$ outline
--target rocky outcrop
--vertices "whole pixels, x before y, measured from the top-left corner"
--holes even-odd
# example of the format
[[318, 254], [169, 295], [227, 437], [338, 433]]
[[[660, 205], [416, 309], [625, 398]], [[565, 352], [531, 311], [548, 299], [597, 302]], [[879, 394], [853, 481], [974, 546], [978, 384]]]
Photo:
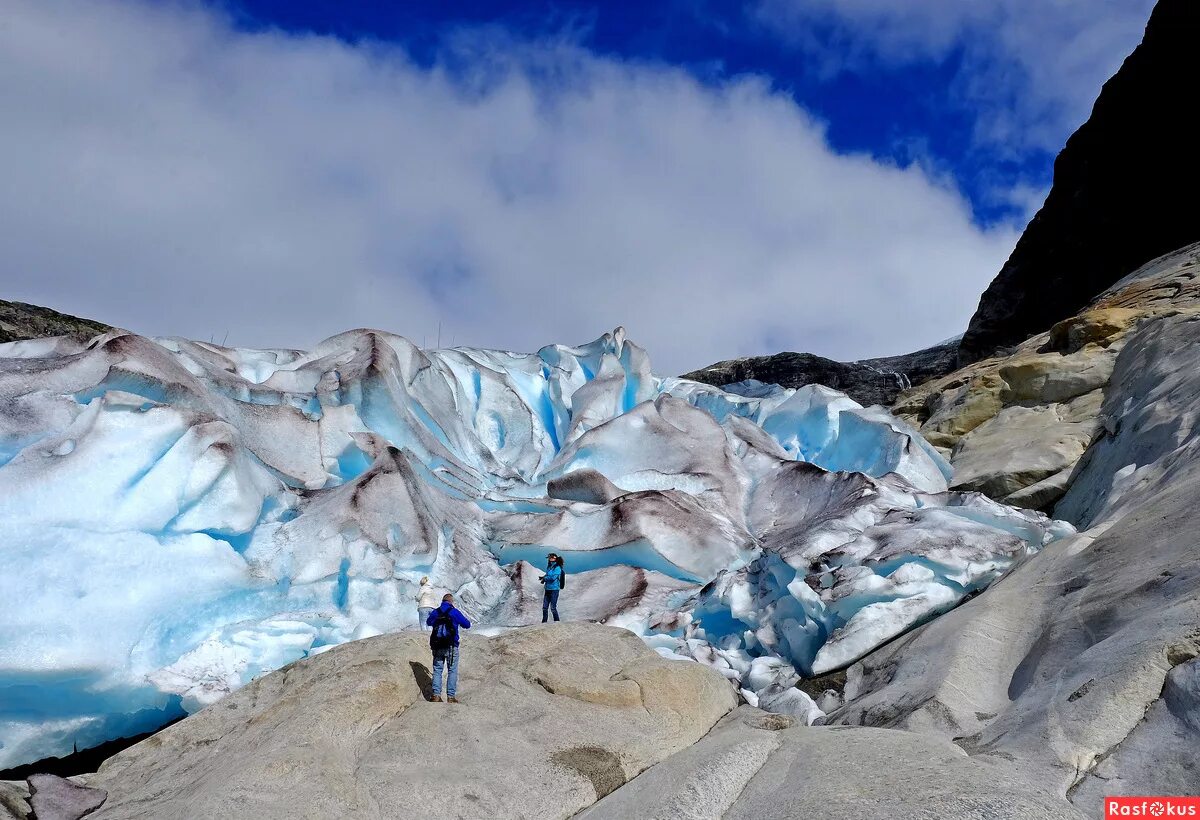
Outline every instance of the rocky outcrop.
[[1000, 820], [1050, 820], [1083, 817], [1064, 800], [986, 761], [975, 761], [949, 741], [908, 732], [879, 729], [795, 726], [789, 718], [744, 706], [723, 720], [703, 741], [657, 765], [578, 816], [582, 820], [768, 820], [809, 817], [844, 820], [934, 817]]
[[38, 774], [29, 778], [28, 783], [31, 795], [29, 802], [33, 815], [39, 820], [77, 820], [92, 813], [105, 802], [107, 795], [103, 790], [92, 788], [51, 774]]
[[960, 362], [967, 364], [1050, 329], [1055, 323], [1073, 315], [1128, 272], [1154, 258], [1200, 238], [1195, 199], [1200, 180], [1200, 159], [1193, 132], [1179, 123], [1190, 91], [1195, 92], [1194, 42], [1200, 35], [1200, 5], [1191, 0], [1160, 0], [1152, 13], [1143, 41], [1102, 89], [1089, 120], [1070, 138], [1055, 162], [1053, 186], [1045, 203], [1024, 232], [1008, 261], [983, 295], [960, 346]]
[[[1196, 545], [1200, 524], [1200, 414], [1200, 312], [1173, 307], [1172, 314], [1143, 321], [1125, 338], [1105, 392], [1100, 435], [1081, 462], [1058, 509], [1089, 529], [1047, 546], [975, 599], [868, 656], [847, 671], [846, 705], [829, 716], [829, 722], [905, 729], [952, 739], [979, 761], [1006, 762], [1029, 778], [1070, 798], [1086, 814], [1100, 816], [1103, 794], [1194, 794], [1200, 792], [1194, 750], [1200, 742], [1200, 567]], [[1173, 305], [1194, 285], [1189, 270], [1176, 265], [1168, 283], [1163, 270], [1143, 271], [1100, 300], [1102, 306], [1147, 308], [1147, 293], [1172, 293]]]
[[58, 312], [47, 308], [23, 303], [0, 300], [0, 343], [29, 339], [59, 336], [67, 336], [79, 341], [85, 341], [112, 329], [108, 325]]
[[108, 800], [93, 818], [174, 818], [483, 817], [569, 817], [648, 768], [698, 741], [736, 703], [735, 690], [720, 675], [694, 662], [664, 660], [628, 631], [589, 624], [563, 624], [517, 630], [491, 639], [464, 633], [458, 704], [434, 704], [425, 701], [431, 658], [425, 633], [399, 633], [346, 644], [263, 677], [212, 706], [109, 759], [88, 784], [108, 791]]
[[924, 437], [952, 461], [955, 489], [980, 491], [1012, 505], [1049, 511], [1068, 490], [1080, 459], [1109, 423], [1101, 409], [1116, 359], [1138, 327], [1170, 316], [1200, 312], [1200, 243], [1156, 259], [1117, 283], [1081, 311], [1022, 343], [1009, 356], [987, 359], [905, 392], [897, 400], [892, 412], [919, 428]]
[[798, 388], [810, 384], [819, 384], [842, 391], [865, 406], [891, 404], [903, 390], [945, 374], [957, 367], [957, 339], [913, 353], [844, 363], [807, 353], [786, 352], [773, 355], [729, 360], [686, 374], [682, 378], [719, 386], [733, 385], [738, 382], [755, 381], [790, 388]]
[[0, 781], [0, 820], [27, 820], [31, 811], [29, 804], [30, 791], [27, 784], [23, 781]]

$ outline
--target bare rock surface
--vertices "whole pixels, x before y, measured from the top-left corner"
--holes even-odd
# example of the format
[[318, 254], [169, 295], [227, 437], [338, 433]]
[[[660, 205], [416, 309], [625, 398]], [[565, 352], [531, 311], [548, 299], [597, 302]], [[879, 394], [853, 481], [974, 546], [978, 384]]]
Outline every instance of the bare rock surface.
[[701, 742], [653, 767], [579, 816], [583, 820], [765, 820], [804, 817], [856, 820], [863, 818], [977, 818], [1027, 820], [1083, 817], [1067, 801], [1027, 782], [990, 760], [975, 760], [949, 741], [910, 732], [837, 726], [804, 727], [785, 717], [744, 706], [727, 717]]
[[1006, 499], [1055, 475], [1070, 472], [1096, 437], [1101, 427], [1099, 417], [1102, 395], [1098, 389], [1068, 402], [1028, 407], [1017, 405], [1006, 407], [963, 440], [953, 455], [955, 489], [980, 491], [995, 499]]
[[[1117, 358], [1138, 328], [1180, 314], [1200, 312], [1200, 246], [1188, 246], [1144, 265], [1103, 293], [1079, 313], [1020, 344], [1007, 355], [983, 360], [902, 393], [892, 411], [916, 427], [930, 443], [949, 452], [956, 489], [979, 490], [1004, 503], [1051, 512], [1069, 489], [1082, 455], [1102, 435], [1106, 417], [1102, 409]], [[1075, 520], [1060, 510], [1055, 515]]]
[[31, 796], [29, 802], [32, 812], [38, 820], [75, 820], [90, 815], [105, 802], [107, 795], [104, 790], [81, 785], [70, 780], [49, 774], [37, 774], [30, 777], [28, 781]]
[[122, 818], [324, 818], [569, 817], [656, 763], [693, 744], [737, 704], [734, 690], [720, 675], [696, 663], [664, 660], [628, 631], [590, 624], [564, 624], [524, 629], [487, 639], [464, 633], [457, 705], [429, 703], [424, 698], [431, 661], [425, 633], [400, 633], [349, 643], [271, 674], [107, 761], [91, 783], [109, 792], [109, 801], [94, 816], [99, 820]]
[[111, 330], [110, 325], [58, 312], [49, 308], [18, 302], [0, 300], [0, 343], [48, 337], [64, 336], [80, 341], [85, 341]]
[[957, 364], [958, 338], [913, 353], [847, 362], [841, 362], [808, 353], [786, 352], [771, 355], [726, 360], [686, 374], [681, 377], [727, 388], [740, 393], [736, 383], [752, 381], [797, 389], [810, 384], [819, 384], [842, 391], [863, 405], [890, 405], [901, 392], [913, 386], [941, 376], [954, 369]]
[[1116, 362], [1102, 408], [1103, 432], [1081, 462], [1059, 509], [1089, 528], [1074, 537], [1057, 541], [1023, 562], [981, 596], [864, 658], [848, 670], [844, 706], [827, 718], [834, 723], [907, 729], [953, 740], [976, 759], [1007, 762], [1029, 780], [1065, 796], [1088, 815], [1102, 816], [1100, 797], [1106, 794], [1200, 794], [1200, 769], [1194, 751], [1200, 743], [1200, 511], [1200, 315], [1176, 308], [1174, 314], [1143, 323], [1128, 337]]
[[28, 802], [30, 794], [27, 783], [23, 781], [0, 781], [0, 820], [25, 820], [29, 817], [31, 810]]
[[1200, 222], [1196, 218], [1195, 193], [1200, 177], [1194, 134], [1177, 124], [1182, 88], [1195, 92], [1194, 41], [1200, 33], [1200, 6], [1192, 0], [1159, 0], [1150, 18], [1143, 41], [1101, 91], [1088, 121], [1072, 135], [1055, 161], [1053, 185], [1045, 203], [1027, 227], [1005, 265], [983, 295], [960, 346], [960, 361], [972, 362], [1025, 339], [1078, 312], [1114, 282], [1150, 260], [1200, 238]]

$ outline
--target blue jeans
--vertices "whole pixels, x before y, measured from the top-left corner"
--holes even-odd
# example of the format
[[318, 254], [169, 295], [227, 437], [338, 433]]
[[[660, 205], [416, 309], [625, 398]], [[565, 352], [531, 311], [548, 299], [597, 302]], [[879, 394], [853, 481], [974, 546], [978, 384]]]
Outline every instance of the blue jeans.
[[433, 669], [433, 694], [436, 697], [441, 695], [443, 670], [448, 663], [448, 673], [446, 677], [446, 693], [448, 697], [455, 697], [457, 680], [459, 653], [459, 647], [454, 646], [447, 649], [433, 651], [434, 664]]
[[419, 621], [418, 628], [424, 631], [431, 628], [427, 626], [427, 618], [433, 611], [433, 607], [418, 607], [419, 617]]
[[548, 610], [553, 612], [553, 618], [556, 622], [560, 620], [557, 606], [560, 590], [544, 590], [542, 623], [547, 623]]

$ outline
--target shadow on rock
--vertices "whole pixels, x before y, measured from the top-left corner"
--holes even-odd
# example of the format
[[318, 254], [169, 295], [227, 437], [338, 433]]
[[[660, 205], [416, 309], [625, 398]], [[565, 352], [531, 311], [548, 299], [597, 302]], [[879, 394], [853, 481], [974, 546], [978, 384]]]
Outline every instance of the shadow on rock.
[[427, 698], [431, 696], [432, 692], [432, 680], [431, 673], [428, 667], [421, 663], [416, 661], [410, 661], [409, 664], [416, 682], [423, 696]]

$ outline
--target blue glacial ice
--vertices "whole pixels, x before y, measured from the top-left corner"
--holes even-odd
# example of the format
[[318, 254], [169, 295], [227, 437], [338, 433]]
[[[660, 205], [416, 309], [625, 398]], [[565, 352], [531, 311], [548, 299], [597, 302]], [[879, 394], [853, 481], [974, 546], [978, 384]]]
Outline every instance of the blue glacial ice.
[[798, 677], [839, 668], [986, 586], [1015, 561], [1070, 530], [1059, 522], [946, 489], [951, 467], [918, 434], [879, 408], [865, 408], [827, 387], [743, 389], [744, 395], [653, 374], [647, 355], [618, 330], [581, 347], [549, 346], [533, 354], [467, 349], [424, 351], [395, 334], [360, 330], [334, 336], [309, 351], [240, 349], [114, 332], [82, 345], [63, 338], [0, 345], [0, 667], [0, 769], [144, 731], [211, 703], [255, 677], [348, 640], [414, 627], [416, 582], [427, 573], [488, 630], [535, 622], [541, 611], [536, 565], [550, 549], [565, 555], [571, 577], [562, 612], [633, 629], [664, 654], [709, 664], [737, 682], [752, 702], [813, 718], [821, 709], [791, 685]]

